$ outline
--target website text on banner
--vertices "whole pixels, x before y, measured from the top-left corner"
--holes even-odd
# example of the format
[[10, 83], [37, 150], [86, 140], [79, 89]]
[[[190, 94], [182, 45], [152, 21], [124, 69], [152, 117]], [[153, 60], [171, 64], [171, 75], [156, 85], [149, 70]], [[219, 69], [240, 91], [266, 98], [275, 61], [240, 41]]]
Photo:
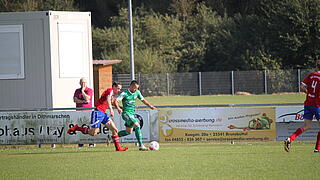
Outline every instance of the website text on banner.
[[203, 142], [226, 141], [259, 141], [274, 140], [276, 137], [275, 114], [275, 108], [269, 107], [267, 108], [207, 108], [205, 109], [201, 108], [179, 109], [162, 109], [158, 111], [159, 125], [160, 142]]

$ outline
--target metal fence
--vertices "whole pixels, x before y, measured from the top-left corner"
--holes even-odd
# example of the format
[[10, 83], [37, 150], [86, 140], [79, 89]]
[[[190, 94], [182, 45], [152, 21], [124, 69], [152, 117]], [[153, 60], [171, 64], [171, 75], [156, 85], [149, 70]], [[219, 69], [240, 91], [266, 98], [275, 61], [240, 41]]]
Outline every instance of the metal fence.
[[[313, 71], [312, 69], [294, 69], [290, 70], [265, 70], [261, 71], [257, 70], [253, 71], [228, 71], [206, 72], [175, 73], [145, 74], [135, 74], [136, 79], [140, 84], [140, 89], [144, 96], [156, 96], [179, 95], [203, 95], [226, 94], [234, 94], [238, 92], [245, 92], [253, 94], [267, 94], [287, 92], [299, 92], [300, 83], [307, 74]], [[113, 80], [121, 82], [123, 84], [123, 88], [128, 88], [131, 80], [130, 74], [113, 74]]]

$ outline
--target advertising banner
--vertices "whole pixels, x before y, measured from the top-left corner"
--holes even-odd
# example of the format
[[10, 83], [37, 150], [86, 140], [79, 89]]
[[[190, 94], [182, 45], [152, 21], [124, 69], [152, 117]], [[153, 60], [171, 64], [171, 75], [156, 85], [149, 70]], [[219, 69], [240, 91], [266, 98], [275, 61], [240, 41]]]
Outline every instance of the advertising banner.
[[[107, 142], [111, 140], [111, 133], [107, 127], [101, 126], [100, 131], [97, 136], [92, 136], [78, 132], [80, 131], [71, 134], [67, 134], [67, 130], [77, 124], [81, 126], [90, 126], [91, 111], [53, 111], [48, 112], [44, 111], [33, 112], [27, 111], [29, 112], [0, 112], [0, 144], [68, 144], [101, 143]], [[137, 117], [143, 121], [143, 126], [142, 131], [145, 142], [150, 140], [149, 114], [147, 110], [139, 111], [138, 109], [137, 113]], [[114, 118], [117, 129], [123, 129], [123, 123], [120, 119], [120, 115], [116, 112]], [[126, 143], [130, 139], [125, 139]], [[121, 141], [124, 138], [120, 138]]]
[[[202, 142], [225, 141], [244, 141], [283, 140], [292, 134], [295, 130], [303, 125], [303, 106], [290, 106], [286, 107], [246, 108], [196, 108], [174, 109], [160, 109], [156, 110], [140, 109], [136, 111], [136, 116], [139, 120], [142, 128], [143, 141], [147, 142], [153, 140], [164, 142]], [[68, 129], [76, 124], [83, 126], [89, 126], [91, 111], [53, 111], [48, 112], [44, 111], [32, 112], [0, 112], [0, 144], [72, 144], [103, 143], [111, 141], [111, 133], [106, 127], [101, 126], [99, 134], [95, 137], [77, 132], [70, 135], [66, 133]], [[320, 129], [315, 120], [312, 129], [303, 133], [297, 140], [315, 140], [317, 133]], [[124, 122], [119, 114], [115, 113], [114, 121], [118, 130], [125, 130]], [[123, 142], [136, 142], [134, 131], [131, 135], [119, 139]]]
[[266, 108], [199, 108], [177, 109], [162, 109], [158, 111], [159, 127], [160, 142], [202, 142], [225, 141], [256, 141], [273, 140], [276, 138], [275, 115], [275, 109], [271, 107]]

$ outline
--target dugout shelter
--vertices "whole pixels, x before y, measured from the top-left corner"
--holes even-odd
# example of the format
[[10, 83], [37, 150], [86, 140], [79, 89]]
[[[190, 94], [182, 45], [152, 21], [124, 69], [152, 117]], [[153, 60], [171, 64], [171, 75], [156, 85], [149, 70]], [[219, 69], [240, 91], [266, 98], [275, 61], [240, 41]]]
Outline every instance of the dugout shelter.
[[117, 64], [122, 62], [122, 60], [93, 60], [93, 76], [94, 86], [95, 102], [96, 102], [104, 91], [108, 88], [112, 87], [113, 80], [112, 79], [112, 66], [113, 64]]
[[93, 88], [92, 48], [91, 25], [91, 12], [85, 12], [41, 11], [43, 12], [14, 12], [0, 13], [0, 91], [1, 97], [0, 110], [25, 109], [43, 108], [48, 109], [53, 108], [74, 107], [73, 94], [76, 88], [79, 88], [79, 79], [85, 76], [88, 80], [88, 86]]

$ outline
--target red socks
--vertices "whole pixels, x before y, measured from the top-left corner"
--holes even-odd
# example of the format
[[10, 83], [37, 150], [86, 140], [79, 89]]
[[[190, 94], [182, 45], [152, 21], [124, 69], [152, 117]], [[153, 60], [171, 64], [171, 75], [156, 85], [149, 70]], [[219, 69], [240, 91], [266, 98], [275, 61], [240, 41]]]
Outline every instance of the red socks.
[[320, 150], [320, 132], [319, 130], [317, 137], [316, 145], [315, 148], [316, 150]]
[[300, 135], [304, 132], [304, 128], [298, 128], [290, 137], [290, 142], [292, 142], [294, 140]]
[[115, 136], [112, 136], [113, 141], [116, 149], [116, 151], [125, 151], [129, 148], [127, 147], [121, 147], [119, 143], [119, 136], [117, 135], [113, 135]]
[[113, 135], [115, 136], [112, 136], [113, 141], [116, 149], [117, 151], [121, 148], [119, 144], [119, 136], [117, 135]]

